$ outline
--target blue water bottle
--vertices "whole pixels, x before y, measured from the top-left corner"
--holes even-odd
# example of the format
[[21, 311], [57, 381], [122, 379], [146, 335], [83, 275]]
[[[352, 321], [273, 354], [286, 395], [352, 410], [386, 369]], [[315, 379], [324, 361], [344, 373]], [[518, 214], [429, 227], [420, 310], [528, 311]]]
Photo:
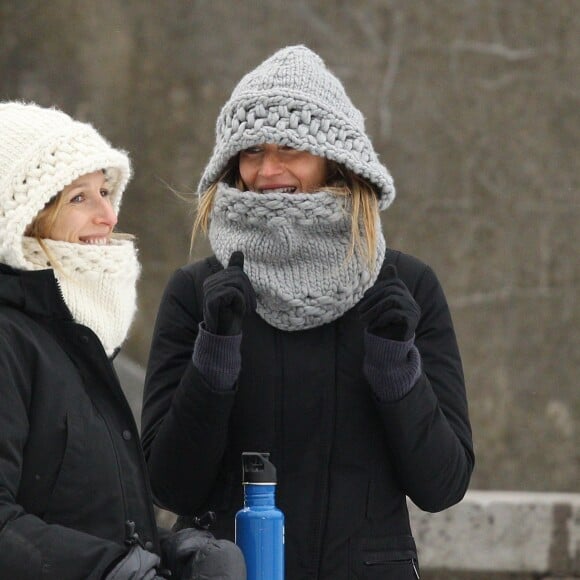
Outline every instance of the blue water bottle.
[[242, 551], [246, 562], [247, 580], [284, 580], [284, 515], [275, 505], [276, 469], [269, 459], [269, 453], [243, 452], [242, 457], [244, 496], [244, 506], [235, 516], [235, 541]]

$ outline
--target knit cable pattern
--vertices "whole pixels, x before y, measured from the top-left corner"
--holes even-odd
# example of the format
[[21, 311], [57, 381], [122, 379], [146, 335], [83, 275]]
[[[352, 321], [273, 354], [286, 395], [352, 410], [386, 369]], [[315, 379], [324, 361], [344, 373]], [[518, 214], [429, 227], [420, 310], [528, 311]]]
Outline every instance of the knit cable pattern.
[[240, 249], [245, 255], [245, 270], [256, 292], [258, 314], [274, 327], [287, 331], [302, 330], [330, 322], [338, 318], [358, 302], [366, 290], [376, 281], [385, 254], [385, 243], [382, 233], [379, 237], [377, 257], [370, 271], [363, 257], [356, 251], [350, 256], [350, 217], [345, 206], [346, 200], [327, 192], [290, 194], [279, 193], [261, 194], [245, 192], [220, 184], [212, 213], [209, 235], [211, 246], [222, 265], [227, 265], [232, 252]]
[[111, 355], [125, 340], [136, 310], [136, 283], [140, 273], [140, 267], [133, 242], [121, 237], [114, 239], [107, 245], [89, 245], [50, 240], [43, 240], [52, 258], [56, 260], [56, 264], [51, 265], [48, 257], [36, 239], [25, 237], [23, 243], [23, 253], [27, 270], [38, 270], [54, 267], [54, 274], [62, 293], [65, 302], [76, 321], [92, 329], [100, 339], [107, 354]]

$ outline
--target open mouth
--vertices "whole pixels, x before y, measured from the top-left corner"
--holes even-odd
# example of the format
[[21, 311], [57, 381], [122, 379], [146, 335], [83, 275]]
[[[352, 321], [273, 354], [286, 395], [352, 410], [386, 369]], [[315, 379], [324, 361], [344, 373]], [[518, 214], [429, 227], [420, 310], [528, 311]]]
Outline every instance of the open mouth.
[[82, 243], [90, 245], [107, 245], [109, 242], [108, 238], [104, 237], [89, 237], [85, 238], [79, 238]]
[[297, 189], [296, 187], [280, 187], [276, 188], [260, 189], [260, 193], [295, 193]]

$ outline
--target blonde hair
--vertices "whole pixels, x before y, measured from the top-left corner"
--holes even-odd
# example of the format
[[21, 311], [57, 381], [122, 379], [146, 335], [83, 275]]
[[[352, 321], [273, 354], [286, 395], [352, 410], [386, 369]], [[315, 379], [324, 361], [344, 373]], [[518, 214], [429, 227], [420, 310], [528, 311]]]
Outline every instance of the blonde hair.
[[[373, 266], [377, 256], [378, 226], [378, 195], [374, 188], [365, 180], [353, 172], [333, 161], [327, 161], [327, 182], [323, 189], [339, 196], [347, 197], [349, 201], [348, 205], [351, 218], [351, 231], [350, 256], [357, 248], [362, 254], [369, 267]], [[241, 190], [245, 189], [245, 185], [241, 179], [238, 169], [238, 156], [232, 158], [220, 176], [208, 188], [200, 197], [197, 204], [197, 209], [192, 231], [190, 250], [192, 250], [196, 239], [200, 232], [207, 236], [211, 214], [219, 182], [224, 182]]]
[[58, 262], [54, 257], [44, 242], [44, 239], [50, 238], [57, 218], [64, 205], [66, 197], [60, 192], [50, 200], [36, 216], [34, 220], [27, 227], [23, 235], [35, 238], [46, 255], [50, 263], [53, 268], [59, 268]]
[[36, 216], [31, 224], [28, 225], [25, 231], [25, 236], [33, 237], [39, 240], [45, 238], [50, 238], [51, 233], [57, 218], [64, 204], [65, 198], [61, 192], [52, 198]]

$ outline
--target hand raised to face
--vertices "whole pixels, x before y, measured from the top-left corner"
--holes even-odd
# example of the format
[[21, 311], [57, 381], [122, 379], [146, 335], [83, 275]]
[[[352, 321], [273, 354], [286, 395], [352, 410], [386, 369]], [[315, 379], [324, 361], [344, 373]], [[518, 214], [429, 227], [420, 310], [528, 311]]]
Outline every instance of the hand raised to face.
[[379, 281], [365, 293], [357, 308], [361, 320], [366, 326], [369, 332], [383, 338], [400, 341], [407, 341], [413, 337], [421, 315], [420, 308], [404, 283], [398, 276], [397, 270], [394, 265], [387, 265], [385, 272], [385, 277]]
[[203, 312], [206, 329], [211, 333], [226, 336], [238, 335], [241, 331], [244, 315], [255, 311], [256, 305], [256, 298], [254, 290], [250, 281], [243, 269], [244, 263], [244, 256], [242, 252], [236, 250], [231, 256], [227, 267], [208, 277], [203, 284], [204, 297]]

